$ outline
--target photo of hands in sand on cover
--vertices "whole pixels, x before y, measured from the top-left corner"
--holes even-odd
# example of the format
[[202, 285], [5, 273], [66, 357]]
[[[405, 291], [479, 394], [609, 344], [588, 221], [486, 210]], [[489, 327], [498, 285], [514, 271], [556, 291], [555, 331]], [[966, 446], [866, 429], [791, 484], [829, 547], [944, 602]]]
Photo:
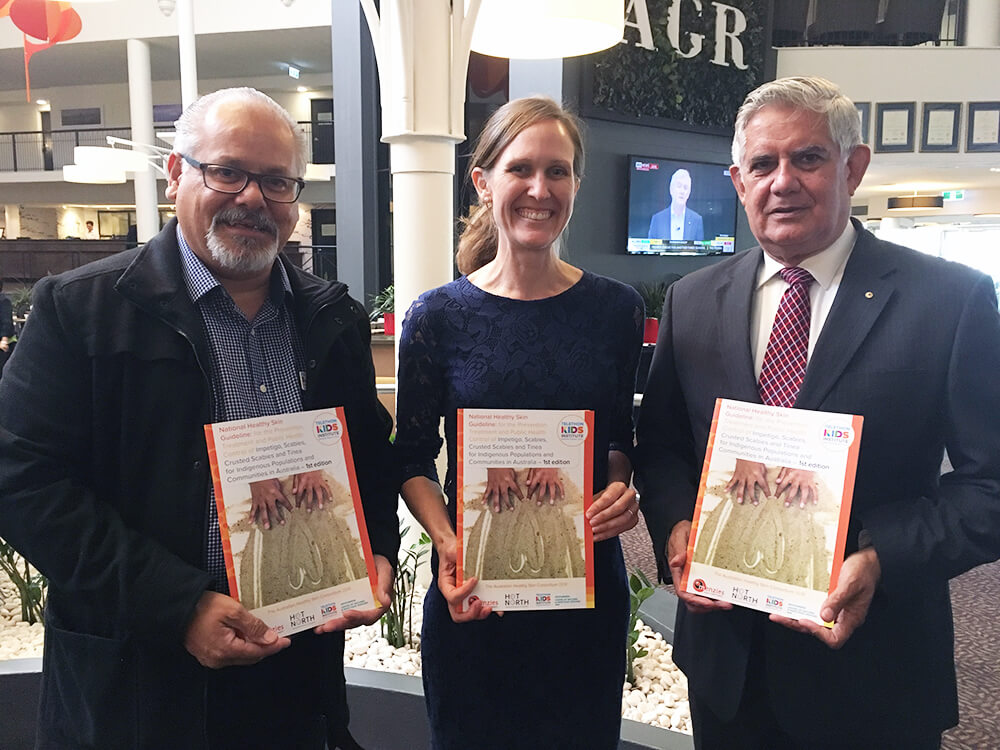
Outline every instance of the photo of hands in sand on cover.
[[703, 498], [693, 561], [766, 579], [825, 592], [829, 587], [840, 507], [839, 497], [831, 488], [835, 479], [813, 471], [774, 466], [717, 453], [713, 455]]
[[233, 492], [239, 500], [226, 504], [225, 509], [240, 599], [248, 609], [257, 608], [323, 589], [366, 578], [367, 574], [354, 505], [349, 490], [326, 471], [311, 471], [248, 483], [244, 492]]
[[582, 491], [562, 470], [551, 468], [475, 468], [467, 470], [463, 492], [463, 524], [464, 576], [487, 580], [574, 578], [584, 576], [584, 508]]

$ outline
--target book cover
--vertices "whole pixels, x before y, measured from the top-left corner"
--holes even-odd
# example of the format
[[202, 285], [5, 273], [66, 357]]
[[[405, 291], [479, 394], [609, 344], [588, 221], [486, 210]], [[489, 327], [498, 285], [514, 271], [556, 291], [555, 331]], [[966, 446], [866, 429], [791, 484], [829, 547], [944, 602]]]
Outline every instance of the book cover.
[[[822, 624], [818, 609], [837, 583], [844, 554], [863, 420], [862, 416], [785, 408], [717, 399], [696, 504], [681, 590], [794, 619], [809, 619]], [[754, 478], [741, 503], [736, 493], [740, 478]]]
[[[376, 574], [363, 513], [343, 408], [334, 408], [209, 424], [205, 428], [221, 535], [231, 595], [281, 635], [289, 635], [342, 617], [347, 609], [374, 609]], [[265, 528], [260, 515], [253, 519], [254, 499], [261, 488], [280, 493], [286, 502], [279, 507], [283, 520]], [[294, 492], [297, 476], [300, 483], [307, 477], [326, 497], [321, 509], [316, 502], [310, 510], [302, 495]]]
[[[477, 599], [499, 611], [594, 607], [593, 538], [584, 514], [593, 499], [593, 411], [459, 409], [458, 414], [457, 457], [457, 582], [476, 577], [479, 581], [465, 605]], [[489, 494], [488, 489], [499, 486], [511, 489]]]

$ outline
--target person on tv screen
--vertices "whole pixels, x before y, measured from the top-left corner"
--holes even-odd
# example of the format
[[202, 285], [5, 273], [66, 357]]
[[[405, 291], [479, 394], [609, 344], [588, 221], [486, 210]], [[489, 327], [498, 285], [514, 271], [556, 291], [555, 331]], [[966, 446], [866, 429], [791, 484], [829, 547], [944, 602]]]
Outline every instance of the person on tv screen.
[[691, 191], [692, 182], [690, 173], [685, 169], [678, 169], [672, 174], [669, 186], [671, 201], [667, 207], [652, 216], [648, 233], [648, 239], [704, 241], [703, 221], [701, 215], [686, 207]]

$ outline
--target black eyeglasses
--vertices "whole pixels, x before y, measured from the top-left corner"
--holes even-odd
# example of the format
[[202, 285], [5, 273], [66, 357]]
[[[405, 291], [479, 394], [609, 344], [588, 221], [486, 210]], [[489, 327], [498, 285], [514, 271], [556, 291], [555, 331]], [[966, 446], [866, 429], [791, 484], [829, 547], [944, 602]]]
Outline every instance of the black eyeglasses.
[[263, 196], [267, 200], [280, 203], [295, 203], [305, 185], [305, 180], [278, 175], [259, 174], [226, 165], [200, 162], [187, 155], [180, 154], [185, 161], [202, 172], [205, 186], [215, 191], [228, 194], [237, 194], [243, 191], [252, 179], [257, 183]]

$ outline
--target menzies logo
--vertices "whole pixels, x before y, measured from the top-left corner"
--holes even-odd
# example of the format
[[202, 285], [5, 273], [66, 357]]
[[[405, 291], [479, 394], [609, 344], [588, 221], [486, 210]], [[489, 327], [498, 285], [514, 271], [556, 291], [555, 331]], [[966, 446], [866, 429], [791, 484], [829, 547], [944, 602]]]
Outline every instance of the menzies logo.
[[559, 438], [565, 445], [572, 446], [578, 445], [586, 439], [587, 435], [587, 425], [585, 421], [575, 416], [567, 416], [561, 420], [558, 426]]
[[339, 420], [335, 413], [321, 413], [314, 421], [314, 433], [316, 438], [322, 443], [334, 443], [340, 441], [342, 434], [342, 428]]

